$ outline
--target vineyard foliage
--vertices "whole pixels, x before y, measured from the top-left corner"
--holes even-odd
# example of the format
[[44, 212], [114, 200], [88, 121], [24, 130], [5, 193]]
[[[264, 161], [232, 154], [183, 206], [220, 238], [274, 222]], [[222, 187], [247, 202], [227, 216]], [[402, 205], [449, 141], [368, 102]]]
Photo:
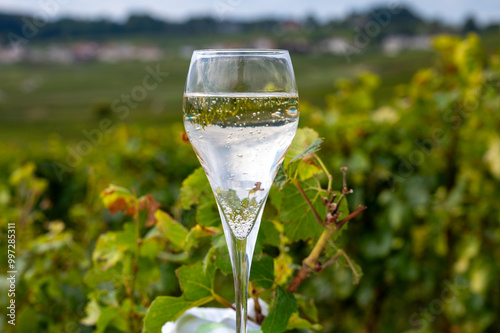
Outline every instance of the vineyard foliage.
[[[436, 58], [434, 67], [420, 69], [407, 84], [397, 87], [391, 98], [380, 102], [376, 97], [382, 79], [370, 73], [336, 81], [323, 109], [302, 101], [300, 128], [271, 191], [258, 238], [251, 275], [250, 295], [269, 304], [269, 313], [262, 323], [262, 332], [307, 331], [336, 332], [500, 332], [500, 265], [500, 50], [486, 53], [478, 36], [472, 34], [466, 37], [442, 36], [433, 39]], [[183, 139], [181, 123], [147, 128], [111, 123], [109, 133], [88, 132], [103, 136], [98, 144], [65, 141], [55, 134], [25, 150], [10, 142], [0, 142], [0, 227], [6, 236], [8, 222], [16, 222], [16, 246], [16, 326], [9, 325], [4, 315], [0, 321], [6, 332], [159, 332], [166, 320], [175, 320], [187, 309], [197, 306], [229, 306], [234, 297], [230, 262], [212, 192], [189, 143]], [[327, 228], [322, 222], [328, 214], [324, 203], [344, 189], [340, 167], [348, 166], [347, 185], [354, 190], [338, 207], [341, 220], [361, 204], [369, 207], [332, 235], [318, 259], [317, 265], [292, 294], [289, 285]], [[7, 306], [7, 296], [3, 291], [0, 299], [2, 308]], [[8, 258], [2, 253], [2, 275]], [[1, 248], [7, 249], [6, 237], [1, 238]]]

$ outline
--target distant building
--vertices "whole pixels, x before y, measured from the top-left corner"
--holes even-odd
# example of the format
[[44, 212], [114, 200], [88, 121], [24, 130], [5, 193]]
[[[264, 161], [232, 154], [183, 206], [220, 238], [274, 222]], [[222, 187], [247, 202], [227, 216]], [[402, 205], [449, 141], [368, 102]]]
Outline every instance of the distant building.
[[[239, 49], [243, 48], [262, 49], [273, 49], [277, 47], [277, 44], [275, 40], [270, 38], [263, 37], [261, 38], [257, 38], [252, 40], [248, 42], [240, 42], [236, 41], [215, 43], [204, 46], [209, 49]], [[186, 45], [185, 47], [181, 48], [181, 51], [186, 51], [190, 57], [193, 50], [190, 45], [187, 49]]]
[[79, 42], [75, 44], [74, 44], [72, 48], [73, 55], [76, 60], [83, 61], [87, 61], [96, 59], [100, 50], [99, 44], [95, 42]]
[[126, 43], [119, 44], [108, 44], [100, 47], [97, 54], [97, 59], [104, 62], [118, 62], [134, 60], [145, 61], [158, 61], [163, 58], [164, 55], [162, 50], [156, 46], [138, 46]]
[[74, 62], [75, 60], [74, 54], [73, 54], [72, 50], [67, 47], [56, 45], [51, 45], [47, 50], [46, 54], [47, 58], [48, 61], [58, 63], [69, 64]]
[[319, 42], [316, 46], [316, 51], [322, 53], [329, 53], [337, 55], [343, 55], [347, 53], [351, 53], [358, 50], [354, 46], [349, 43], [346, 39], [338, 37], [334, 37], [332, 38], [326, 39]]
[[305, 38], [294, 38], [292, 39], [288, 39], [282, 42], [283, 43], [279, 46], [282, 48], [288, 50], [292, 52], [301, 53], [309, 53], [311, 50], [311, 46], [309, 41]]
[[159, 47], [151, 45], [143, 46], [134, 45], [127, 43], [102, 45], [95, 42], [79, 42], [71, 45], [63, 45], [53, 44], [46, 47], [41, 47], [5, 48], [0, 47], [0, 64], [9, 64], [23, 61], [35, 63], [51, 63], [70, 64], [75, 62], [90, 61], [115, 62], [134, 61], [134, 60], [152, 62], [161, 60], [164, 56], [164, 52]]
[[382, 49], [384, 53], [390, 56], [396, 55], [404, 50], [429, 50], [431, 47], [431, 37], [426, 35], [408, 36], [393, 35], [385, 38], [382, 42]]
[[275, 40], [274, 39], [262, 37], [263, 38], [258, 38], [253, 40], [250, 44], [251, 49], [252, 48], [263, 49], [275, 49], [277, 46], [277, 44]]
[[20, 48], [16, 48], [10, 47], [2, 48], [1, 44], [0, 46], [0, 64], [7, 64], [16, 63], [21, 61], [23, 57], [24, 49]]
[[281, 23], [280, 28], [283, 31], [289, 32], [300, 31], [302, 28], [302, 24], [296, 21], [292, 20], [286, 20]]

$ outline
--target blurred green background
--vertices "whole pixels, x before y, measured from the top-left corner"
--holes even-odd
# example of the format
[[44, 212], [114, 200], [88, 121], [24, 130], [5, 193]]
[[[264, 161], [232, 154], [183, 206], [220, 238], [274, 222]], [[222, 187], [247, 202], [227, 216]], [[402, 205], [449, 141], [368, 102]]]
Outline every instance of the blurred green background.
[[[0, 14], [0, 200], [2, 309], [7, 307], [7, 223], [17, 224], [17, 326], [12, 328], [3, 314], [0, 323], [9, 332], [94, 332], [95, 321], [89, 320], [89, 299], [99, 291], [84, 280], [92, 264], [92, 252], [99, 234], [122, 228], [122, 215], [109, 215], [98, 195], [111, 183], [134, 189], [139, 195], [151, 193], [168, 213], [189, 225], [194, 213], [181, 210], [178, 200], [181, 183], [199, 164], [189, 144], [182, 140], [182, 94], [192, 49], [238, 47], [281, 48], [290, 49], [301, 100], [300, 127], [312, 127], [325, 139], [320, 155], [331, 170], [349, 166], [349, 182], [355, 193], [348, 199], [351, 208], [363, 203], [369, 209], [352, 223], [339, 242], [361, 266], [365, 274], [358, 285], [352, 285], [348, 270], [332, 269], [310, 278], [300, 291], [315, 300], [324, 332], [500, 332], [500, 290], [500, 34], [497, 22], [477, 22], [472, 18], [453, 23], [427, 18], [407, 6], [389, 15], [387, 26], [375, 18], [389, 11], [386, 5], [360, 9], [340, 18], [319, 20], [312, 15], [301, 18], [261, 18], [249, 20], [199, 16], [178, 23], [136, 13], [125, 20], [57, 18], [37, 28], [33, 37], [27, 37], [26, 21], [37, 27], [30, 15]], [[178, 294], [174, 271], [178, 264], [164, 260], [158, 263], [159, 277], [152, 285], [150, 295]], [[111, 325], [100, 331], [121, 332], [120, 327]], [[302, 255], [300, 244], [290, 250]]]

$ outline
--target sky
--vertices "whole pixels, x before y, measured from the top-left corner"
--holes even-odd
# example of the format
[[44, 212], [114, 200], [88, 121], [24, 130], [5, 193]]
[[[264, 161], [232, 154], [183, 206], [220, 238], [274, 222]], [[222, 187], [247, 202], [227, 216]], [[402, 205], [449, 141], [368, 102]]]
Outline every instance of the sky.
[[399, 3], [408, 4], [419, 13], [428, 18], [438, 18], [454, 24], [463, 22], [465, 18], [472, 15], [481, 23], [500, 22], [500, 0], [419, 0], [415, 1], [405, 0], [181, 0], [171, 1], [147, 0], [0, 0], [0, 11], [15, 13], [44, 15], [54, 19], [63, 16], [85, 18], [107, 18], [115, 20], [122, 20], [128, 17], [130, 13], [145, 13], [160, 18], [181, 21], [193, 16], [210, 15], [224, 20], [241, 19], [250, 19], [258, 17], [287, 17], [299, 19], [311, 14], [322, 20], [344, 16], [354, 10], [359, 10], [378, 5], [387, 6], [391, 3]]

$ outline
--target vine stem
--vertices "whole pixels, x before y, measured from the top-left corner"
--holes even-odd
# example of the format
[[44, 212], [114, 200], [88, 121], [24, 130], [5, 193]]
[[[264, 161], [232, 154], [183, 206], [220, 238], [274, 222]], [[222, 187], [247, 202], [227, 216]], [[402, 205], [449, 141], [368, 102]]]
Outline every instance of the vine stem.
[[221, 296], [217, 294], [213, 294], [214, 299], [222, 305], [226, 307], [230, 308], [236, 311], [236, 308], [230, 303], [222, 297]]
[[[139, 209], [137, 197], [135, 197], [135, 207], [133, 216], [134, 220], [135, 227], [136, 241], [137, 245], [135, 250], [134, 257], [132, 260], [132, 273], [131, 282], [126, 294], [130, 297], [133, 303], [133, 293], [135, 286], [136, 275], [139, 269], [138, 264], [140, 253], [140, 248], [142, 244], [142, 240], [140, 235], [139, 218], [138, 213]], [[135, 190], [134, 193], [135, 196]]]
[[134, 292], [135, 288], [136, 276], [139, 270], [139, 265], [138, 265], [140, 254], [140, 250], [142, 243], [142, 239], [140, 234], [139, 217], [139, 205], [137, 197], [134, 190], [133, 192], [135, 197], [135, 207], [133, 216], [135, 227], [136, 241], [137, 245], [135, 250], [134, 257], [132, 260], [132, 275], [129, 284], [126, 285], [126, 289], [127, 295], [131, 302], [131, 307], [130, 312], [131, 320], [130, 325], [133, 332], [139, 332], [141, 331], [139, 327], [136, 327], [137, 322], [133, 319], [137, 318], [135, 311], [135, 307]]
[[262, 309], [259, 303], [259, 298], [253, 282], [251, 282], [251, 287], [250, 289], [251, 293], [251, 297], [252, 297], [254, 301], [255, 319], [256, 323], [261, 324], [265, 318], [263, 314], [262, 313]]
[[321, 159], [317, 154], [314, 154], [314, 156], [320, 165], [320, 166], [323, 170], [323, 172], [327, 175], [328, 179], [328, 183], [327, 192], [331, 194], [332, 188], [333, 177], [330, 173]]
[[354, 274], [355, 280], [356, 278], [356, 283], [359, 283], [360, 277], [360, 275], [356, 273], [356, 270], [354, 265], [352, 261], [343, 249], [338, 249], [335, 255], [331, 258], [324, 264], [322, 265], [321, 270], [322, 271], [329, 267], [330, 266], [341, 257], [344, 257], [351, 270]]
[[297, 289], [307, 277], [312, 270], [316, 267], [317, 262], [320, 255], [324, 249], [328, 241], [335, 232], [336, 230], [335, 226], [330, 226], [325, 229], [322, 233], [308, 257], [303, 260], [301, 269], [295, 277], [287, 289], [290, 292], [294, 293]]
[[[368, 207], [360, 205], [357, 209], [339, 222], [333, 221], [328, 221], [329, 213], [325, 219], [325, 228], [309, 255], [303, 260], [301, 268], [287, 289], [290, 292], [295, 292], [302, 283], [313, 270], [320, 270], [321, 268], [318, 261], [319, 257], [323, 251], [333, 234], [338, 231], [349, 221]], [[352, 264], [349, 259], [348, 261], [352, 269]], [[338, 216], [336, 213], [332, 216]]]
[[317, 211], [307, 195], [297, 179], [293, 179], [292, 182], [295, 185], [299, 192], [302, 196], [313, 213], [315, 217], [315, 218], [319, 225], [323, 226], [323, 221], [321, 217]]

